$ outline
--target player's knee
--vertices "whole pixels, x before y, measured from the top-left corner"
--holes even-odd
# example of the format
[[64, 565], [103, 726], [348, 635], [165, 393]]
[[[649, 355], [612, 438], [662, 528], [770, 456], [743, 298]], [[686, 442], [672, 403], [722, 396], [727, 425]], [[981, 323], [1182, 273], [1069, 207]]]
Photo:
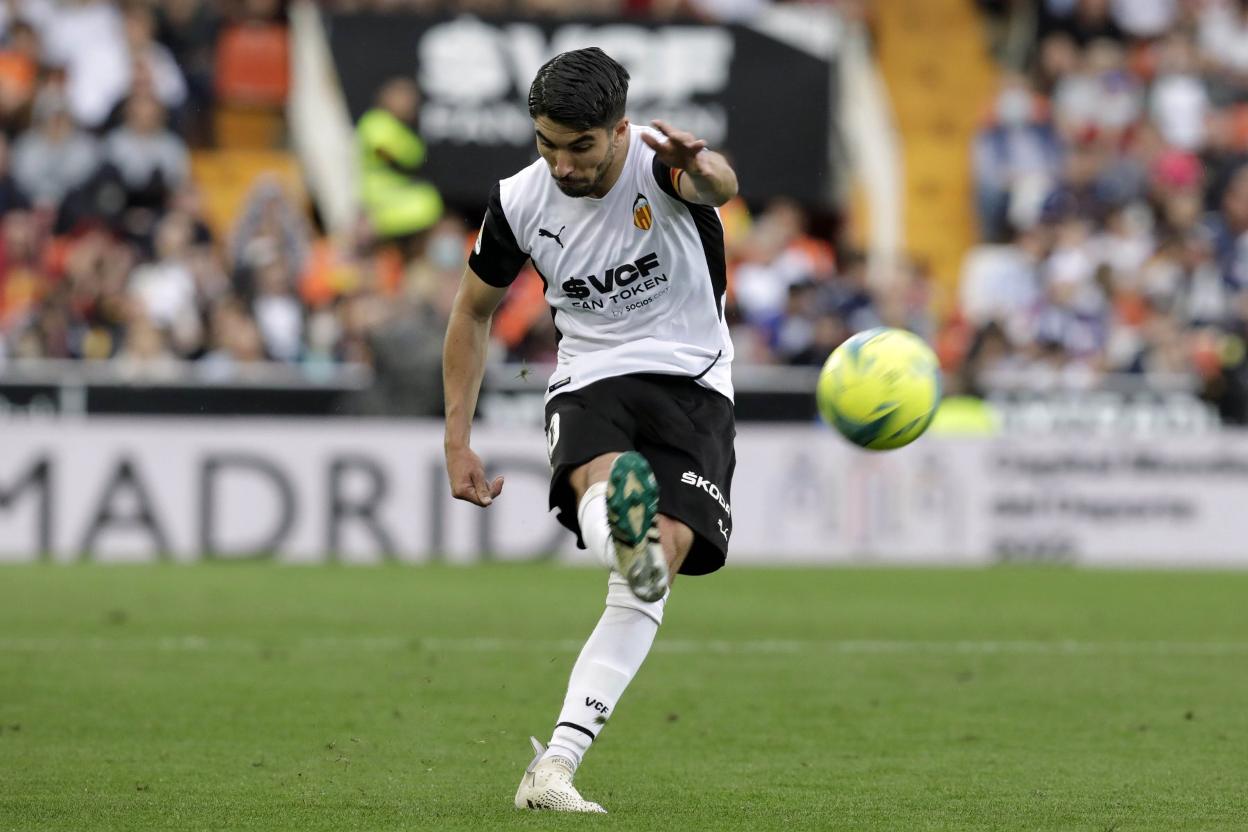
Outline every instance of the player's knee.
[[606, 480], [613, 462], [620, 452], [610, 452], [599, 456], [573, 469], [568, 475], [568, 482], [578, 502], [591, 484]]
[[609, 579], [606, 606], [631, 609], [641, 612], [651, 618], [657, 624], [661, 624], [665, 606], [671, 591], [664, 594], [659, 600], [652, 602], [645, 602], [635, 596], [624, 577], [616, 571], [611, 571]]

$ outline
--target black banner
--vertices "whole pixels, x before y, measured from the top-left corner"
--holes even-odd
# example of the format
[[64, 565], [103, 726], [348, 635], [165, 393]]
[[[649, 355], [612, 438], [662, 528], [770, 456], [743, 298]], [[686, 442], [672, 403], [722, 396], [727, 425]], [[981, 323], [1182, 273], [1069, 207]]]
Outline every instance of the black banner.
[[555, 53], [596, 44], [626, 67], [631, 76], [628, 116], [634, 123], [645, 124], [658, 117], [709, 141], [711, 147], [727, 153], [738, 173], [743, 193], [752, 200], [786, 195], [814, 206], [830, 206], [834, 191], [829, 160], [832, 136], [832, 66], [825, 60], [747, 27], [627, 21], [546, 21], [357, 14], [326, 17], [331, 50], [353, 120], [369, 109], [381, 84], [394, 76], [415, 77], [424, 95], [420, 130], [430, 149], [425, 173], [450, 202], [463, 205], [483, 204], [494, 181], [511, 175], [537, 157], [526, 101], [528, 88], [539, 66]]

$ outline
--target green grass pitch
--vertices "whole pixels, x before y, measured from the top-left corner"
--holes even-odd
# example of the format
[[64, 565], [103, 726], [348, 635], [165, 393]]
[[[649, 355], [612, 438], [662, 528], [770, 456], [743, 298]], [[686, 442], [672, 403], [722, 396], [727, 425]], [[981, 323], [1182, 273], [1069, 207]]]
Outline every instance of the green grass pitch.
[[603, 818], [520, 813], [510, 803], [529, 752], [527, 735], [548, 738], [576, 650], [601, 611], [605, 575], [550, 566], [359, 568], [211, 564], [181, 567], [16, 567], [0, 569], [0, 830], [794, 830], [1248, 830], [1248, 574], [1144, 573], [1015, 568], [980, 570], [735, 570], [677, 582], [658, 644], [577, 777], [582, 791], [612, 812]]

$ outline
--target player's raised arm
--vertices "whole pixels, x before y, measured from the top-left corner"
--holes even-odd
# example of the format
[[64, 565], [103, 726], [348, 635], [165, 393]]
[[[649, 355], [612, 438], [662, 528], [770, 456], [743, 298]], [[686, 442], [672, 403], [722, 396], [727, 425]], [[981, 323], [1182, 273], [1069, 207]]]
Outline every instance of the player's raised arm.
[[471, 422], [475, 411], [484, 371], [490, 324], [493, 314], [507, 290], [486, 284], [469, 265], [465, 271], [450, 314], [443, 350], [443, 374], [445, 397], [445, 449], [447, 469], [453, 496], [486, 507], [500, 494], [504, 482], [501, 476], [490, 482], [486, 477], [482, 462], [470, 446]]
[[738, 193], [738, 181], [735, 173], [723, 155], [708, 149], [706, 140], [698, 139], [690, 133], [676, 129], [664, 121], [656, 120], [651, 123], [664, 136], [663, 140], [644, 132], [641, 139], [655, 151], [659, 160], [675, 171], [681, 171], [675, 184], [681, 197], [689, 202], [719, 207]]

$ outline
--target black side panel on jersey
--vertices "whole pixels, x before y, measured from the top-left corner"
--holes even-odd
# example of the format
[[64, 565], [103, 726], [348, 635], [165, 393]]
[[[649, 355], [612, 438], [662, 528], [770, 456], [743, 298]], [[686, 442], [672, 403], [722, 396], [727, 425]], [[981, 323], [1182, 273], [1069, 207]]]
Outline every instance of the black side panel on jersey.
[[717, 213], [713, 207], [686, 202], [685, 204], [694, 219], [705, 255], [719, 317], [723, 320], [723, 301], [727, 283], [723, 228]]
[[511, 227], [503, 211], [499, 185], [496, 181], [492, 189], [480, 234], [480, 241], [469, 258], [468, 265], [484, 282], [499, 288], [510, 285], [517, 277], [528, 256], [518, 245]]
[[689, 211], [697, 229], [706, 260], [719, 317], [723, 319], [723, 299], [727, 283], [723, 228], [716, 211], [713, 207], [690, 202], [681, 197], [674, 181], [673, 170], [655, 156], [652, 163], [654, 179], [664, 193], [682, 203]]
[[[557, 309], [551, 305], [550, 312], [556, 335], [556, 345], [560, 342], [563, 336], [562, 331], [558, 328]], [[537, 266], [535, 261], [533, 265], [534, 270], [539, 276], [542, 281], [543, 287], [544, 296], [549, 287], [549, 282], [547, 278]]]

